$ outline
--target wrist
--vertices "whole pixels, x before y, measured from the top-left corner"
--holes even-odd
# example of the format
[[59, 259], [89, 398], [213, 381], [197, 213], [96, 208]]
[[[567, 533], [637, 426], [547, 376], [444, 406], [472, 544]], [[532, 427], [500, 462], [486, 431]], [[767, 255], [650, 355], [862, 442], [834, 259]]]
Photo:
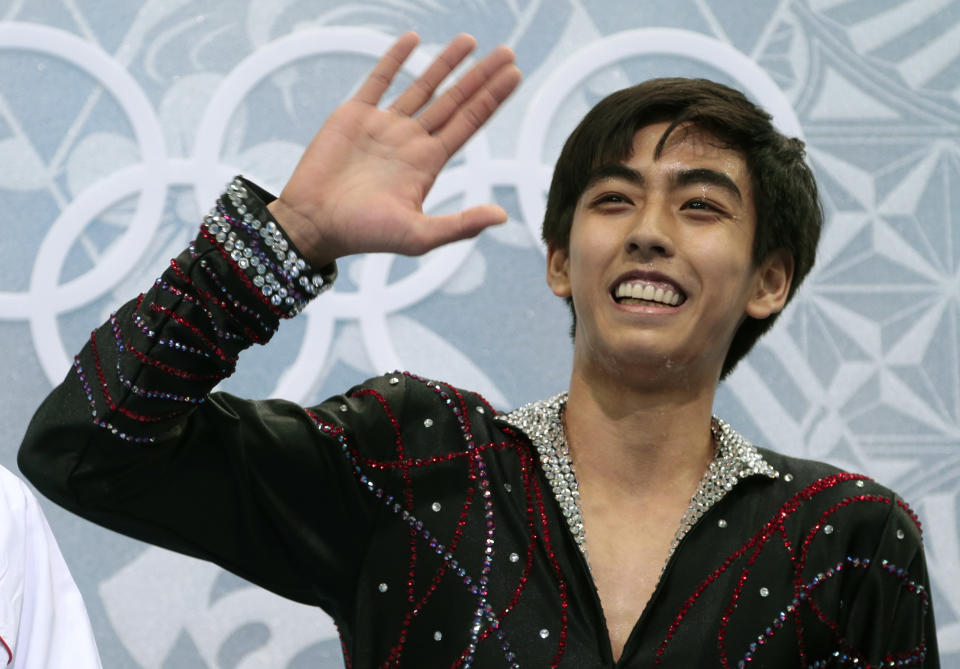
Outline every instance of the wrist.
[[275, 200], [271, 194], [241, 177], [235, 177], [214, 209], [205, 219], [203, 231], [210, 243], [214, 245], [252, 291], [261, 294], [263, 299], [278, 316], [285, 317], [293, 316], [304, 308], [309, 300], [330, 287], [337, 274], [336, 264], [314, 265], [303, 254], [279, 225], [268, 208], [270, 202]]
[[280, 196], [267, 204], [266, 208], [286, 235], [289, 240], [311, 266], [316, 267], [323, 267], [334, 262], [340, 257], [324, 240], [310, 220], [285, 202]]

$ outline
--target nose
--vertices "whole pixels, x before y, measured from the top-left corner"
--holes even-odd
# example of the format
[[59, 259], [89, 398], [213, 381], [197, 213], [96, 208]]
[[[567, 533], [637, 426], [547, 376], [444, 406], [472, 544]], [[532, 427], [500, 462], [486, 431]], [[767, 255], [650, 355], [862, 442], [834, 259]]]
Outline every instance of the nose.
[[658, 199], [649, 198], [643, 207], [638, 209], [625, 239], [625, 250], [631, 256], [646, 261], [659, 257], [668, 257], [673, 255], [675, 251], [675, 244], [673, 234], [673, 219], [669, 205], [665, 202]]

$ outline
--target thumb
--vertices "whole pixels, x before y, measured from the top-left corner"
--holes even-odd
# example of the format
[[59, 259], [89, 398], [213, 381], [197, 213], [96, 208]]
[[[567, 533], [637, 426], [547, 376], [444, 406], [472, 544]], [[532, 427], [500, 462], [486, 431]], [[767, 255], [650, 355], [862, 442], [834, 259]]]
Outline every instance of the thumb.
[[469, 208], [457, 213], [435, 216], [428, 216], [426, 222], [426, 229], [430, 231], [429, 235], [432, 239], [431, 247], [436, 247], [451, 242], [474, 237], [488, 227], [506, 222], [508, 217], [506, 211], [500, 206], [489, 204], [485, 204]]

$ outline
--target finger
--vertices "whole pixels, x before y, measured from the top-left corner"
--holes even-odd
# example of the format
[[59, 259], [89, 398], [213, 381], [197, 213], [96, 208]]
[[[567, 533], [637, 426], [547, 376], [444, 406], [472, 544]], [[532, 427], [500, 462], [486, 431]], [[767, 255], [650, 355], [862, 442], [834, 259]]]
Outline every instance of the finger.
[[476, 40], [468, 34], [460, 34], [453, 39], [423, 74], [408, 87], [391, 105], [391, 109], [406, 115], [412, 115], [430, 100], [437, 88], [442, 82], [476, 47]]
[[516, 87], [520, 83], [522, 76], [519, 69], [511, 63], [503, 67], [464, 104], [460, 107], [449, 121], [433, 135], [441, 141], [450, 157], [474, 134], [478, 131]]
[[474, 237], [488, 227], [503, 223], [507, 220], [507, 214], [504, 209], [495, 205], [487, 204], [470, 208], [458, 213], [449, 214], [438, 216], [427, 216], [422, 219], [417, 237], [416, 246], [411, 252], [418, 255], [448, 243]]
[[489, 54], [425, 110], [418, 118], [422, 126], [431, 133], [445, 124], [457, 111], [468, 100], [504, 67], [513, 63], [515, 57], [513, 51], [504, 46], [495, 49]]
[[413, 32], [407, 32], [399, 37], [390, 48], [380, 59], [355, 95], [353, 99], [372, 105], [377, 105], [399, 70], [419, 41], [418, 35]]

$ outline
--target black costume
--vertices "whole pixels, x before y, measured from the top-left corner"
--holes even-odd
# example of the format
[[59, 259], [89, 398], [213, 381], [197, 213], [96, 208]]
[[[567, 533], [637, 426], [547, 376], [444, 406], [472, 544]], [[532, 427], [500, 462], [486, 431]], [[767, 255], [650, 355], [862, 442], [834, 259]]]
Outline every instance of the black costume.
[[20, 466], [40, 490], [70, 510], [128, 535], [211, 561], [283, 596], [323, 607], [339, 625], [347, 664], [356, 667], [714, 667], [939, 666], [919, 523], [903, 500], [865, 477], [752, 447], [719, 420], [713, 424], [719, 452], [686, 513], [661, 580], [616, 664], [585, 554], [575, 476], [567, 459], [560, 418], [563, 395], [499, 416], [480, 396], [406, 373], [387, 374], [308, 410], [283, 400], [254, 402], [206, 392], [231, 372], [238, 353], [252, 342], [266, 342], [282, 317], [293, 315], [333, 279], [334, 269], [314, 272], [298, 257], [263, 206], [270, 196], [248, 182], [236, 180], [206, 220], [198, 238], [170, 267], [147, 294], [125, 305], [90, 337], [69, 375], [37, 411], [20, 454]]

